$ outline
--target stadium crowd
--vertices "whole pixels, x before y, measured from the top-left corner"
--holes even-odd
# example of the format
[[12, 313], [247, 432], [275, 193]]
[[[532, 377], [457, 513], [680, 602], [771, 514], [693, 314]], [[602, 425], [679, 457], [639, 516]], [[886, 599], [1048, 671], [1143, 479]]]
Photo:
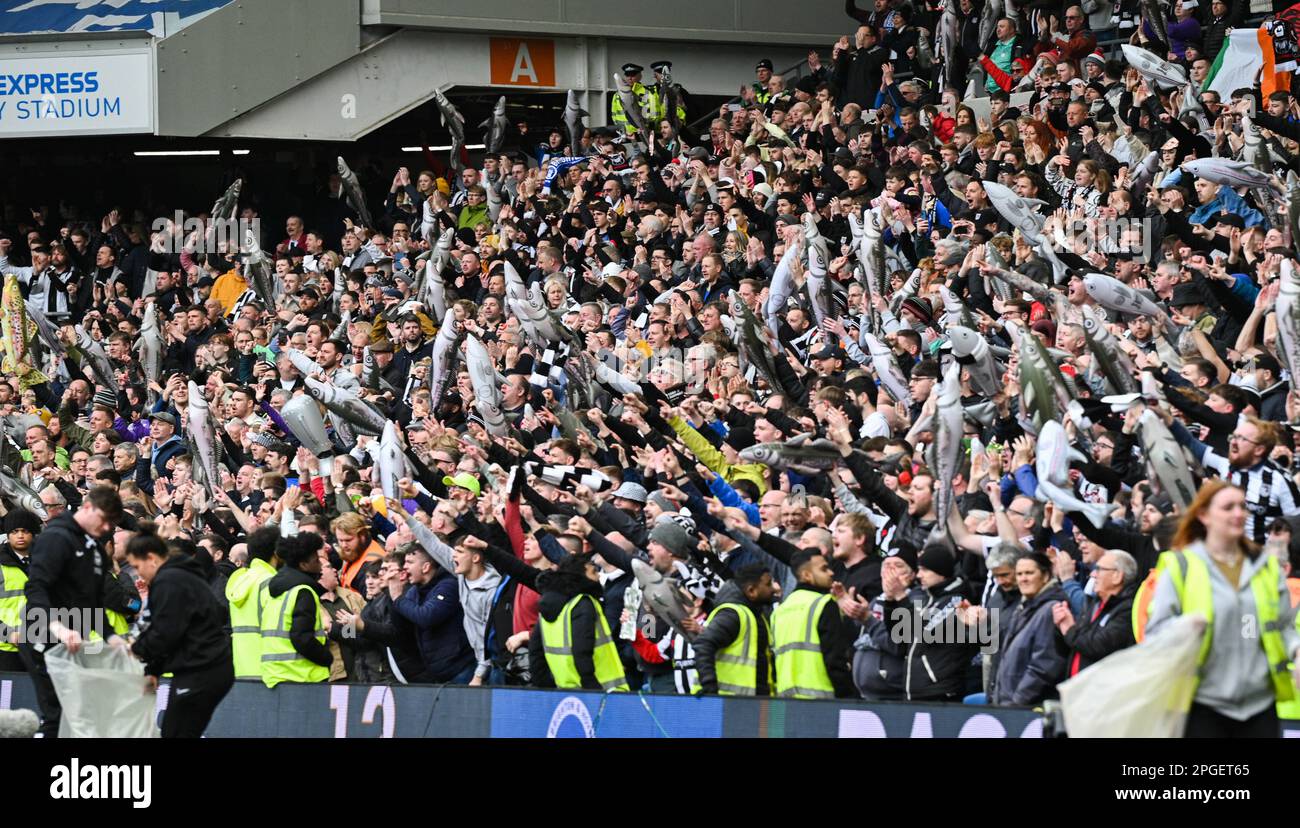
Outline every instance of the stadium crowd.
[[[30, 610], [99, 607], [155, 675], [212, 672], [265, 681], [415, 682], [1036, 705], [1055, 697], [1057, 684], [1189, 611], [1210, 615], [1189, 733], [1276, 734], [1278, 716], [1299, 718], [1294, 685], [1300, 501], [1293, 461], [1300, 402], [1288, 369], [1300, 357], [1295, 176], [1300, 108], [1288, 90], [1201, 91], [1228, 30], [1245, 19], [1243, 2], [1178, 3], [1156, 22], [1136, 2], [1024, 5], [1009, 18], [969, 0], [945, 11], [889, 0], [847, 5], [858, 25], [787, 78], [766, 58], [697, 136], [685, 119], [695, 106], [666, 63], [623, 65], [607, 128], [562, 124], [542, 134], [494, 123], [477, 166], [460, 150], [382, 183], [341, 166], [323, 207], [231, 240], [173, 223], [152, 229], [117, 208], [92, 223], [48, 209], [6, 215], [0, 269], [4, 275], [0, 471], [6, 541], [0, 548], [0, 670], [43, 670], [21, 630]], [[205, 208], [173, 204], [214, 229], [232, 216], [257, 229], [256, 180]], [[1184, 71], [1186, 86], [1155, 80], [1099, 41], [1128, 43]], [[222, 640], [176, 643], [192, 614], [209, 612], [218, 603]], [[1237, 181], [1231, 161], [1264, 158], [1272, 181]], [[60, 587], [93, 559], [92, 589]], [[90, 638], [91, 629], [59, 628], [50, 641]], [[211, 593], [177, 600], [180, 581]], [[1254, 638], [1239, 632], [1243, 615], [1260, 621]], [[58, 703], [42, 694], [47, 727]]]

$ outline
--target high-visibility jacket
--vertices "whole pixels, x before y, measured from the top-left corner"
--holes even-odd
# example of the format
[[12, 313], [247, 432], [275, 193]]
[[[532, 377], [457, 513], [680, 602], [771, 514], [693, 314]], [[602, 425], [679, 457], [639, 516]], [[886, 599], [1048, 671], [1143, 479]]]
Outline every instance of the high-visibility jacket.
[[806, 589], [796, 589], [773, 613], [772, 627], [777, 693], [780, 697], [809, 699], [834, 698], [834, 687], [825, 666], [820, 638], [817, 626], [823, 610], [834, 600], [830, 595]]
[[[1255, 602], [1260, 642], [1269, 663], [1271, 679], [1279, 705], [1279, 717], [1290, 718], [1287, 713], [1298, 713], [1296, 688], [1292, 676], [1292, 668], [1282, 635], [1278, 590], [1280, 571], [1276, 557], [1269, 555], [1266, 565], [1251, 578], [1250, 585]], [[1169, 574], [1179, 599], [1181, 612], [1185, 614], [1200, 613], [1207, 619], [1207, 626], [1198, 657], [1198, 665], [1204, 666], [1210, 652], [1213, 638], [1214, 610], [1209, 565], [1199, 556], [1180, 551], [1161, 553], [1156, 569]]]
[[261, 587], [277, 571], [269, 562], [253, 558], [246, 568], [241, 568], [231, 575], [224, 590], [229, 605], [234, 672], [237, 679], [260, 679], [262, 674], [261, 665], [262, 641], [262, 601], [265, 596]]
[[[750, 608], [741, 603], [725, 603], [717, 606], [709, 615], [708, 622], [723, 609], [733, 610], [739, 618], [740, 629], [734, 641], [716, 653], [715, 666], [719, 695], [755, 696], [757, 691], [758, 649], [759, 644], [758, 623], [768, 627], [767, 642], [772, 641], [771, 629], [766, 618], [761, 616], [756, 617]], [[768, 674], [767, 683], [769, 688], [774, 687], [772, 660], [769, 652], [766, 662]]]
[[[648, 93], [647, 116], [654, 125], [669, 118], [667, 98], [662, 84], [656, 83], [647, 87]], [[679, 100], [676, 107], [676, 116], [678, 124], [684, 124], [686, 119], [686, 110]]]
[[25, 585], [28, 579], [26, 573], [17, 566], [0, 566], [0, 652], [17, 652], [17, 646], [9, 642], [9, 633], [18, 630], [21, 626], [26, 603], [25, 594]]
[[[1158, 557], [1157, 566], [1152, 568], [1143, 581], [1135, 595], [1132, 610], [1132, 623], [1136, 642], [1140, 643], [1144, 640], [1146, 627], [1149, 620], [1150, 605], [1154, 596], [1160, 572], [1159, 561]], [[1166, 554], [1168, 550], [1160, 554]]]
[[593, 596], [582, 594], [571, 599], [553, 621], [547, 621], [544, 616], [539, 617], [538, 624], [542, 636], [544, 656], [557, 688], [578, 689], [583, 685], [574, 657], [572, 619], [573, 611], [580, 601], [588, 600], [593, 604], [596, 621], [596, 635], [593, 657], [596, 679], [605, 691], [630, 692], [624, 669], [602, 608]]
[[[629, 135], [637, 129], [624, 110], [621, 96], [616, 92], [613, 96], [611, 103], [611, 121], [613, 126], [622, 130]], [[631, 89], [632, 95], [640, 110], [642, 117], [646, 117], [647, 110], [651, 108], [651, 96], [645, 86], [641, 82], [633, 83]]]
[[319, 597], [309, 584], [300, 584], [277, 596], [271, 596], [267, 584], [258, 587], [264, 593], [261, 598], [263, 607], [261, 633], [261, 679], [269, 689], [282, 682], [315, 683], [328, 681], [329, 668], [315, 663], [297, 652], [290, 639], [292, 620], [292, 609], [296, 603], [298, 594], [305, 589], [311, 597], [315, 608], [315, 637], [323, 647], [326, 643], [326, 636], [320, 619], [321, 607]]
[[105, 609], [105, 613], [106, 619], [112, 632], [119, 635], [124, 635], [130, 630], [130, 624], [124, 615], [113, 610]]
[[[1279, 701], [1277, 707], [1279, 717], [1285, 719], [1300, 720], [1300, 688], [1297, 688], [1296, 697], [1289, 701]], [[1300, 608], [1300, 579], [1292, 577], [1287, 579], [1288, 588], [1292, 609]], [[1300, 632], [1300, 612], [1296, 612], [1295, 620], [1296, 628]]]

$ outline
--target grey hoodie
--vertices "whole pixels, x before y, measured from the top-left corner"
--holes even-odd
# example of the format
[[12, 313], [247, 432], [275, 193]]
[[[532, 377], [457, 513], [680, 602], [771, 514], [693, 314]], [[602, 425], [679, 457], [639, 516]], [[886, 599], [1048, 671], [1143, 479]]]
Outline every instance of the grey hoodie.
[[[1267, 563], [1267, 553], [1260, 553], [1253, 561], [1248, 558], [1243, 561], [1240, 586], [1230, 585], [1201, 542], [1197, 542], [1184, 551], [1203, 560], [1209, 569], [1214, 610], [1212, 646], [1204, 664], [1194, 701], [1234, 720], [1244, 721], [1264, 711], [1276, 702], [1267, 659], [1260, 640], [1261, 627], [1250, 580]], [[1182, 611], [1170, 574], [1162, 572], [1151, 603], [1147, 634], [1152, 634]], [[1295, 627], [1295, 618], [1284, 576], [1279, 573], [1278, 589], [1281, 632], [1287, 653], [1293, 655], [1300, 646], [1300, 636]]]
[[[477, 663], [475, 675], [486, 682], [491, 669], [491, 663], [485, 652], [485, 634], [494, 596], [502, 578], [496, 568], [485, 564], [485, 573], [476, 580], [471, 581], [457, 574], [459, 599], [462, 607], [465, 634], [474, 651]], [[407, 523], [421, 547], [427, 551], [437, 564], [448, 572], [454, 573], [453, 549], [439, 539], [435, 533], [413, 517], [407, 516]]]

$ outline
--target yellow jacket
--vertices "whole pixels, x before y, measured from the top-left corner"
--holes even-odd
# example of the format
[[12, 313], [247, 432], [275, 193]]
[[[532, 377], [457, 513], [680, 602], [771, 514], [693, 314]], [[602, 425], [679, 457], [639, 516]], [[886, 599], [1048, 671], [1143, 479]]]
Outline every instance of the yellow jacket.
[[229, 315], [233, 310], [237, 301], [249, 287], [249, 282], [235, 271], [231, 270], [216, 279], [209, 298], [218, 299], [222, 304], [224, 315]]
[[732, 465], [726, 462], [725, 456], [694, 428], [679, 417], [673, 417], [668, 421], [685, 445], [704, 465], [730, 483], [740, 479], [750, 480], [758, 486], [760, 495], [766, 492], [768, 488], [764, 475], [766, 468], [764, 464], [753, 463]]

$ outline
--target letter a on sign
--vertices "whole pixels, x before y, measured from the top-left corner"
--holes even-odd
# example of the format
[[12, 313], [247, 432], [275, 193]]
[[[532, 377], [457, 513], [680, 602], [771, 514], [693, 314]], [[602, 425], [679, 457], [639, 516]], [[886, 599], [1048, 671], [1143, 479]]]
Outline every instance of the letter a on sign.
[[490, 38], [490, 81], [492, 85], [547, 87], [556, 86], [555, 43], [551, 39]]
[[526, 41], [519, 44], [514, 67], [511, 76], [511, 83], [519, 83], [520, 77], [527, 77], [533, 85], [538, 82], [536, 72], [532, 66], [532, 62]]

